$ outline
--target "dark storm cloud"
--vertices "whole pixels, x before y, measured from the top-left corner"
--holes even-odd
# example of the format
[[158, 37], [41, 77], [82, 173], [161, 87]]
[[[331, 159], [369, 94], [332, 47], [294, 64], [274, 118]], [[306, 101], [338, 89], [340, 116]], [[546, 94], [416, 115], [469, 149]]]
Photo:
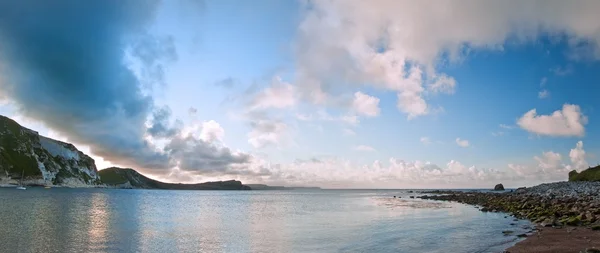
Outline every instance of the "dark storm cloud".
[[151, 123], [150, 127], [147, 129], [147, 133], [152, 136], [158, 138], [169, 138], [174, 136], [180, 131], [179, 127], [170, 126], [171, 110], [167, 107], [157, 108], [153, 113], [153, 117], [150, 123]]
[[[164, 83], [163, 63], [177, 59], [172, 37], [155, 37], [149, 34], [146, 27], [154, 18], [158, 2], [151, 0], [142, 1], [134, 0], [58, 0], [52, 1], [20, 0], [16, 1], [0, 1], [0, 69], [3, 79], [0, 83], [2, 94], [16, 104], [21, 114], [41, 121], [73, 142], [90, 146], [91, 152], [108, 160], [125, 166], [144, 169], [148, 172], [156, 174], [168, 173], [169, 169], [180, 163], [190, 170], [210, 168], [223, 171], [229, 167], [228, 163], [245, 163], [249, 158], [246, 154], [234, 155], [227, 149], [218, 149], [194, 139], [186, 140], [189, 144], [186, 149], [177, 149], [180, 137], [176, 137], [181, 127], [170, 125], [170, 110], [166, 108], [155, 108], [153, 99], [143, 91], [151, 85]], [[146, 141], [146, 135], [168, 139], [169, 151], [158, 151], [153, 144]], [[141, 81], [137, 78], [125, 62], [128, 56], [137, 59]], [[150, 127], [145, 125], [150, 117]]]
[[[143, 138], [145, 127], [144, 123], [153, 106], [152, 98], [143, 94], [137, 78], [123, 63], [124, 51], [145, 35], [145, 25], [153, 18], [157, 1], [124, 1], [120, 0], [92, 1], [65, 0], [59, 1], [0, 1], [0, 52], [3, 70], [7, 75], [7, 81], [0, 83], [1, 88], [6, 91], [8, 97], [19, 105], [20, 112], [26, 116], [37, 119], [66, 136], [72, 141], [90, 146], [93, 153], [128, 166], [144, 166], [154, 168], [166, 168], [170, 160], [165, 155], [154, 151]], [[142, 62], [160, 57], [150, 55], [157, 52], [148, 52]]]

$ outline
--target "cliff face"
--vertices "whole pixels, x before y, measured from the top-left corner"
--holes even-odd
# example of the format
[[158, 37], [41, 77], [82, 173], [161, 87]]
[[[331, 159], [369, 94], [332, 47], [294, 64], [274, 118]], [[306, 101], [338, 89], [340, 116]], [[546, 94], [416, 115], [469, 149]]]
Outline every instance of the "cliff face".
[[99, 177], [98, 172], [93, 159], [76, 149], [73, 145], [41, 136], [36, 132], [23, 127], [16, 122], [6, 117], [0, 115], [0, 182], [14, 184], [20, 180], [22, 173], [24, 173], [23, 183], [27, 185], [55, 185], [81, 187], [97, 185], [101, 183]]
[[190, 190], [250, 190], [250, 187], [244, 185], [239, 181], [233, 180], [201, 183], [195, 184], [180, 184], [166, 183], [151, 179], [143, 175], [132, 169], [126, 169], [114, 167], [105, 169], [99, 171], [99, 173], [103, 183], [109, 186], [120, 188], [131, 188], [154, 189]]

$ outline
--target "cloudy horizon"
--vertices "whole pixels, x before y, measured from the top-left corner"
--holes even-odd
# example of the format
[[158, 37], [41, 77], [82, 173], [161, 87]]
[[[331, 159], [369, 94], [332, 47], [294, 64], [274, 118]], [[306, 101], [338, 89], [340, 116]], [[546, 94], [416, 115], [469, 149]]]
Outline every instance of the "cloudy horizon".
[[154, 179], [185, 183], [234, 179], [247, 183], [334, 188], [488, 188], [500, 182], [509, 188], [566, 180], [569, 170], [582, 170], [600, 163], [600, 145], [592, 140], [600, 138], [595, 119], [599, 116], [594, 95], [600, 88], [600, 18], [594, 10], [600, 9], [600, 1], [502, 1], [447, 1], [425, 2], [384, 0], [260, 1], [252, 2], [200, 0], [156, 1], [92, 1], [63, 0], [52, 3], [27, 0], [0, 2], [0, 113], [48, 137], [69, 142], [96, 160], [98, 168], [113, 166], [133, 168]]

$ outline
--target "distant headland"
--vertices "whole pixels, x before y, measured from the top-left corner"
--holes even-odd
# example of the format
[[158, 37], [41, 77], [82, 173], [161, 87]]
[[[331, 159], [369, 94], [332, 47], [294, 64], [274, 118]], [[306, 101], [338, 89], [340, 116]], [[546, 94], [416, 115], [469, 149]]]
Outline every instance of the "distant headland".
[[42, 136], [37, 132], [22, 126], [10, 118], [0, 115], [0, 186], [14, 186], [21, 181], [25, 186], [86, 187], [132, 189], [203, 190], [283, 190], [306, 189], [319, 189], [315, 187], [294, 187], [270, 186], [262, 184], [244, 185], [241, 181], [233, 180], [199, 183], [195, 184], [167, 183], [148, 178], [135, 170], [130, 168], [120, 168], [114, 167], [98, 170], [93, 159], [77, 149], [74, 145]]

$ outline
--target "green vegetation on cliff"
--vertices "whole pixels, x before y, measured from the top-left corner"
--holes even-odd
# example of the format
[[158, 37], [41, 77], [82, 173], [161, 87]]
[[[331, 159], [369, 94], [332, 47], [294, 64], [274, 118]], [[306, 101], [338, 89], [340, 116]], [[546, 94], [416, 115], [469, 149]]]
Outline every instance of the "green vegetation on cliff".
[[569, 181], [600, 181], [600, 166], [595, 166], [597, 167], [592, 167], [585, 170], [579, 173], [578, 172], [574, 170], [570, 172], [569, 173]]
[[37, 161], [34, 155], [28, 151], [34, 148], [39, 149], [39, 147], [34, 147], [34, 144], [39, 142], [37, 133], [25, 128], [21, 127], [18, 123], [11, 119], [0, 115], [0, 173], [10, 174], [19, 178], [24, 171], [25, 177], [36, 176], [41, 176]]
[[123, 174], [125, 173], [120, 171], [123, 170], [127, 170], [125, 169], [120, 169], [115, 167], [111, 167], [111, 168], [104, 169], [99, 171], [100, 178], [102, 183], [108, 185], [120, 185], [125, 184], [129, 181], [127, 179]]
[[196, 184], [182, 184], [166, 183], [151, 179], [143, 175], [132, 169], [125, 169], [114, 167], [100, 170], [99, 173], [102, 183], [111, 186], [126, 188], [160, 189], [191, 190], [250, 190], [250, 187], [244, 185], [239, 181], [234, 180], [224, 181], [208, 182]]

